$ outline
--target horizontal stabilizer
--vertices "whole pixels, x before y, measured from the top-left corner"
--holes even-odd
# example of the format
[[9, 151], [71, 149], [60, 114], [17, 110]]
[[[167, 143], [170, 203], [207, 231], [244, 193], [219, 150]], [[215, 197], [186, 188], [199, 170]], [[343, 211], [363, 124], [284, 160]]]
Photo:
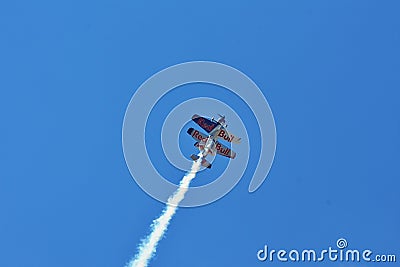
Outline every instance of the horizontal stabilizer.
[[199, 156], [192, 154], [191, 157], [191, 159], [195, 161], [199, 159]]
[[[201, 163], [201, 165], [207, 168], [211, 168], [212, 164], [210, 163], [205, 159], [203, 159]], [[192, 154], [190, 157], [191, 157], [191, 159], [195, 161], [199, 159], [200, 157], [197, 155]]]
[[208, 161], [204, 159], [201, 164], [203, 166], [207, 168], [211, 168], [212, 164], [208, 162]]

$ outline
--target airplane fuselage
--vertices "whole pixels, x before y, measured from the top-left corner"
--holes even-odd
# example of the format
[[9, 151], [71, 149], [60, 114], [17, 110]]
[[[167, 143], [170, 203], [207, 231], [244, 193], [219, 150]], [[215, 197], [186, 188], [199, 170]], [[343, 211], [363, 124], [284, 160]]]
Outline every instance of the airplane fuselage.
[[209, 154], [215, 155], [216, 151], [216, 143], [219, 137], [219, 133], [222, 127], [221, 123], [220, 125], [219, 123], [210, 133], [208, 137], [204, 141], [204, 148], [201, 150], [202, 147], [199, 146], [199, 148], [202, 152], [203, 158], [204, 158]]

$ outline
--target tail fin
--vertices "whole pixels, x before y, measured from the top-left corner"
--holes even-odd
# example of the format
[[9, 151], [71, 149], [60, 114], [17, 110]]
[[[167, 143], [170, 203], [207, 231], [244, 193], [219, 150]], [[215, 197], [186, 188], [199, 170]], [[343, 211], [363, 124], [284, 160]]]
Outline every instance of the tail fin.
[[199, 159], [199, 156], [193, 154], [190, 156], [193, 161], [195, 161]]
[[[205, 159], [203, 159], [201, 163], [201, 165], [207, 168], [211, 168], [212, 164], [210, 163]], [[193, 154], [189, 157], [191, 157], [191, 159], [195, 161], [199, 159], [199, 156]]]
[[207, 168], [211, 168], [212, 164], [207, 161], [208, 160], [203, 159], [201, 165]]

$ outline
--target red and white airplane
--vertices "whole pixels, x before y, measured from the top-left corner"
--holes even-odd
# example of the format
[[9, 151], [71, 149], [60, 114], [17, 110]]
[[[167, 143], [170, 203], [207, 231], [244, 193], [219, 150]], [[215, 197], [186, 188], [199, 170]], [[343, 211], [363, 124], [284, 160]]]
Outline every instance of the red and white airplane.
[[201, 163], [203, 167], [211, 168], [211, 164], [205, 159], [208, 154], [215, 155], [217, 154], [233, 159], [236, 157], [236, 153], [218, 141], [219, 139], [232, 143], [240, 144], [241, 140], [242, 139], [230, 133], [226, 129], [225, 116], [219, 115], [220, 116], [218, 120], [214, 120], [214, 118], [209, 119], [205, 117], [200, 116], [196, 114], [192, 116], [192, 120], [196, 123], [208, 133], [206, 134], [201, 132], [193, 128], [189, 128], [187, 132], [190, 135], [197, 141], [194, 145], [199, 148], [201, 152], [201, 156], [192, 154], [191, 157], [193, 160], [197, 160], [201, 157], [202, 161]]

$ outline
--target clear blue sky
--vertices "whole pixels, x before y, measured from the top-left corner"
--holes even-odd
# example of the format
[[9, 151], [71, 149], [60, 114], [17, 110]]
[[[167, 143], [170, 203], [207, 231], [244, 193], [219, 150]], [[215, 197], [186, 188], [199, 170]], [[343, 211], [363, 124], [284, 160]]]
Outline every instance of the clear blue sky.
[[[266, 244], [276, 249], [328, 248], [340, 237], [346, 237], [351, 248], [370, 249], [382, 253], [398, 253], [400, 245], [400, 176], [399, 172], [400, 128], [400, 3], [395, 1], [257, 1], [251, 4], [237, 1], [206, 1], [201, 3], [140, 1], [33, 1], [4, 1], [0, 8], [0, 110], [1, 114], [0, 193], [0, 267], [67, 267], [71, 266], [122, 267], [134, 254], [139, 241], [148, 233], [150, 222], [161, 212], [163, 205], [142, 192], [131, 177], [124, 160], [121, 142], [122, 123], [125, 110], [133, 93], [150, 76], [168, 66], [191, 60], [209, 60], [228, 64], [244, 72], [254, 80], [264, 93], [274, 113], [278, 140], [275, 160], [268, 178], [255, 194], [246, 192], [252, 175], [249, 171], [234, 190], [221, 200], [201, 208], [179, 209], [150, 266], [271, 266], [256, 259], [256, 252]], [[167, 112], [174, 107], [164, 104], [158, 111]], [[192, 146], [192, 140], [188, 137], [180, 142]], [[327, 262], [327, 266], [339, 265]]]

